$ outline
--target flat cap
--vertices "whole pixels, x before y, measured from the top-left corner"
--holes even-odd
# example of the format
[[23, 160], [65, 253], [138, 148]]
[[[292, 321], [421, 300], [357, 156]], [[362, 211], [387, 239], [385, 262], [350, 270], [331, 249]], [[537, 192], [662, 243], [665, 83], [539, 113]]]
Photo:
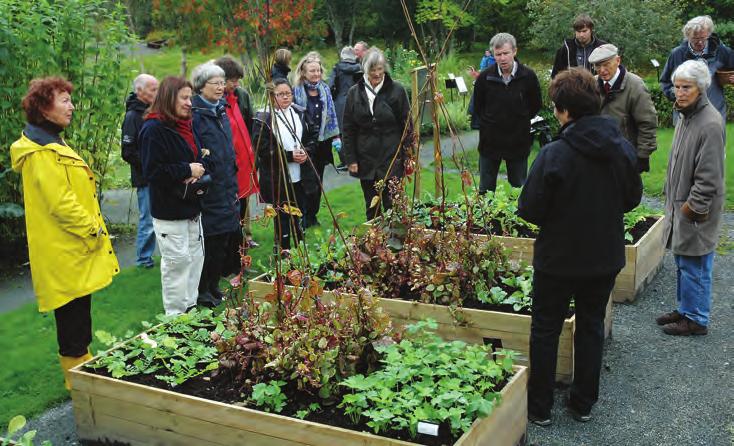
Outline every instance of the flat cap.
[[618, 49], [615, 45], [611, 44], [603, 44], [592, 51], [588, 59], [590, 63], [594, 64], [599, 63], [618, 55]]

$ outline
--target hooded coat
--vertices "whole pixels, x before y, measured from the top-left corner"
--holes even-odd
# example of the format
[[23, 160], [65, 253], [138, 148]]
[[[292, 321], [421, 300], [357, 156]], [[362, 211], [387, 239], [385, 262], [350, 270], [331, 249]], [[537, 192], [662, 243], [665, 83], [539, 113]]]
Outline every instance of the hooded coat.
[[[696, 256], [706, 255], [715, 249], [718, 239], [725, 198], [724, 161], [724, 144], [721, 117], [705, 96], [701, 95], [700, 99], [687, 109], [679, 110], [681, 117], [677, 122], [669, 158], [664, 192], [666, 197], [664, 239], [665, 245], [677, 255]], [[694, 213], [707, 216], [704, 221], [693, 222], [680, 211], [685, 202]]]
[[202, 149], [208, 149], [208, 170], [212, 178], [212, 182], [207, 193], [203, 195], [201, 200], [202, 212], [202, 223], [205, 236], [209, 236], [239, 231], [239, 206], [236, 159], [233, 144], [231, 126], [226, 111], [226, 101], [222, 98], [213, 111], [198, 94], [192, 101], [193, 125], [194, 132]]
[[637, 168], [636, 150], [623, 136], [613, 119], [605, 116], [585, 116], [564, 126], [557, 138], [542, 149], [531, 168], [519, 199], [518, 214], [526, 220], [541, 227], [534, 246], [533, 267], [544, 273], [564, 277], [591, 277], [615, 274], [625, 266], [624, 214], [638, 205], [642, 194], [642, 183]]
[[139, 140], [139, 135], [143, 122], [143, 115], [149, 105], [141, 101], [133, 91], [128, 97], [126, 101], [126, 113], [122, 125], [122, 138], [121, 142], [122, 154], [122, 158], [130, 165], [131, 171], [131, 183], [133, 187], [144, 187], [149, 184], [144, 177], [142, 171], [142, 163], [140, 155]]
[[346, 104], [346, 100], [349, 89], [358, 81], [362, 74], [362, 67], [355, 61], [342, 60], [335, 65], [329, 77], [329, 85], [331, 89], [340, 129], [343, 127], [344, 117], [344, 109]]
[[93, 172], [81, 157], [58, 136], [40, 127], [28, 124], [21, 137], [10, 148], [13, 169], [22, 174], [26, 227], [31, 271], [34, 290], [37, 298], [39, 311], [46, 312], [62, 307], [74, 299], [88, 295], [110, 284], [114, 275], [119, 272], [119, 266], [100, 210]]

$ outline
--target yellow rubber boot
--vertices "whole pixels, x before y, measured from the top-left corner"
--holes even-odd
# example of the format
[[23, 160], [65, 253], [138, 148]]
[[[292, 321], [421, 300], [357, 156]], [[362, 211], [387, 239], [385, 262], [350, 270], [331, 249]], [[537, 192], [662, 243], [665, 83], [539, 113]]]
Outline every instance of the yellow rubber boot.
[[86, 353], [85, 355], [78, 357], [59, 356], [60, 363], [64, 376], [64, 380], [65, 388], [70, 391], [71, 389], [71, 385], [69, 377], [69, 370], [87, 361], [93, 357], [90, 353]]

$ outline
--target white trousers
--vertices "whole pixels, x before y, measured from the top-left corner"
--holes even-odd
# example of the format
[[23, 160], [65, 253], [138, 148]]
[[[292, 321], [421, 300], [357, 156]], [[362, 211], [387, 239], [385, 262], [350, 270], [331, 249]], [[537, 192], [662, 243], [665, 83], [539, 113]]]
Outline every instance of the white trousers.
[[162, 297], [165, 315], [182, 314], [190, 307], [196, 305], [198, 294], [198, 286], [204, 260], [204, 241], [201, 223], [201, 214], [193, 219], [179, 220], [162, 220], [153, 218], [153, 225], [159, 249], [162, 257], [161, 264]]

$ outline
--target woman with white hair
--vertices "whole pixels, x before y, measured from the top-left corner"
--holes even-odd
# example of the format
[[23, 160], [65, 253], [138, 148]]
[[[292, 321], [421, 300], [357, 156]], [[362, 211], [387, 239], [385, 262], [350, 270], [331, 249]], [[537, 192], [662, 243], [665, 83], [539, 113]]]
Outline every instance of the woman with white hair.
[[362, 67], [364, 74], [357, 84], [349, 90], [345, 106], [343, 131], [344, 147], [342, 152], [350, 174], [359, 178], [363, 192], [368, 220], [375, 218], [381, 209], [380, 203], [372, 206], [374, 197], [380, 193], [380, 201], [384, 210], [390, 209], [392, 203], [386, 186], [381, 192], [376, 189], [376, 185], [381, 179], [386, 181], [392, 178], [401, 178], [404, 174], [405, 153], [403, 149], [413, 137], [410, 127], [410, 107], [407, 95], [403, 87], [397, 82], [392, 80], [388, 72], [389, 67], [383, 53], [378, 49], [373, 47], [364, 55]]
[[319, 53], [313, 51], [306, 54], [298, 64], [295, 71], [294, 94], [294, 103], [306, 109], [305, 116], [308, 122], [309, 131], [314, 135], [304, 136], [304, 140], [313, 140], [317, 142], [305, 147], [312, 162], [304, 164], [302, 171], [302, 179], [305, 198], [303, 205], [303, 229], [313, 226], [319, 226], [317, 215], [319, 211], [321, 194], [321, 181], [326, 164], [333, 164], [332, 147], [341, 150], [340, 130], [336, 110], [329, 87], [323, 80], [323, 66]]
[[[357, 61], [357, 57], [354, 48], [350, 46], [345, 46], [341, 51], [340, 56], [340, 60], [334, 67], [329, 77], [329, 85], [333, 96], [340, 128], [343, 128], [344, 111], [348, 90], [358, 81], [362, 74], [361, 66]], [[343, 161], [337, 166], [337, 170], [341, 171], [346, 169], [345, 163]], [[340, 160], [342, 155], [338, 152], [340, 156]]]
[[[729, 68], [734, 68], [734, 51], [722, 43], [719, 38], [714, 32], [715, 28], [713, 22], [709, 16], [699, 16], [691, 19], [685, 24], [682, 30], [684, 39], [682, 43], [671, 51], [660, 78], [661, 89], [669, 100], [676, 101], [672, 75], [678, 66], [688, 60], [701, 60], [707, 65], [710, 76], [709, 86], [706, 92], [710, 102], [725, 120], [726, 118], [726, 102], [722, 85], [715, 75], [718, 70]], [[734, 75], [729, 77], [729, 82], [734, 82]]]
[[216, 306], [222, 301], [223, 295], [218, 286], [224, 270], [230, 238], [240, 233], [239, 218], [240, 211], [239, 207], [236, 159], [230, 122], [226, 111], [227, 103], [223, 97], [226, 84], [224, 70], [212, 62], [208, 62], [196, 67], [192, 74], [192, 82], [196, 95], [192, 100], [193, 124], [194, 134], [203, 150], [207, 150], [211, 169], [211, 185], [201, 201], [205, 254], [203, 267], [199, 284], [198, 304], [211, 307]]
[[667, 248], [673, 252], [677, 269], [677, 309], [656, 318], [657, 325], [662, 325], [665, 333], [671, 335], [707, 335], [712, 294], [712, 272], [714, 252], [717, 244], [725, 198], [724, 171], [724, 146], [721, 116], [710, 102], [706, 93], [711, 83], [711, 78], [707, 65], [701, 61], [686, 61], [675, 70], [672, 76], [676, 99], [675, 109], [681, 114], [676, 126], [669, 159], [665, 189], [665, 221], [664, 238]]

